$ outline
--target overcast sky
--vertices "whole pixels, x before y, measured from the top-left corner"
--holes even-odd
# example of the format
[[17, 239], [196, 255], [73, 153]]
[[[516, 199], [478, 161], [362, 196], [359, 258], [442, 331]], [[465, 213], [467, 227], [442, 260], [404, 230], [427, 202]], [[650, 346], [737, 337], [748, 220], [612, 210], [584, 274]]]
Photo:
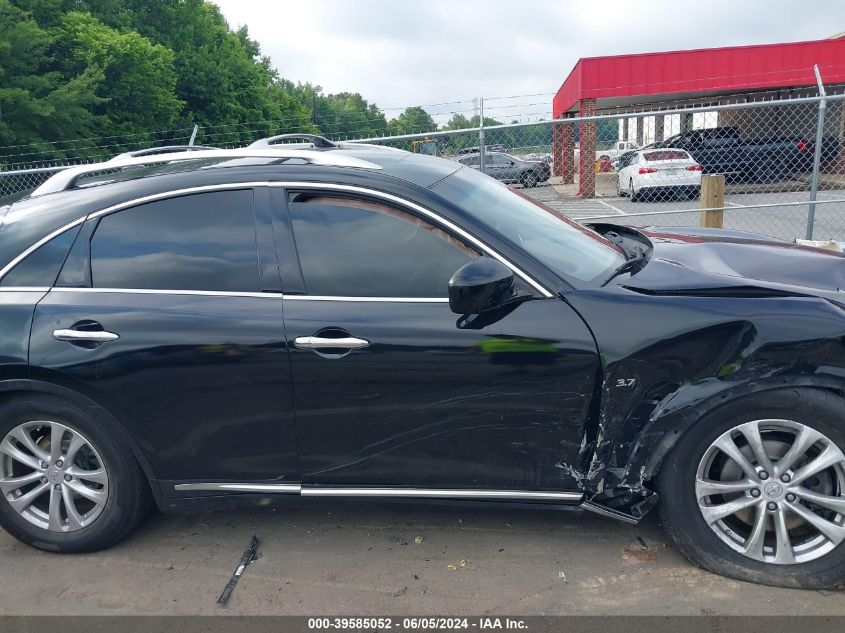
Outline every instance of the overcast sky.
[[[840, 0], [704, 0], [576, 0], [215, 0], [233, 28], [245, 24], [283, 77], [296, 81], [309, 81], [329, 92], [359, 92], [393, 118], [407, 105], [424, 105], [441, 122], [454, 110], [471, 116], [474, 96], [485, 96], [485, 113], [504, 120], [534, 120], [551, 114], [551, 97], [580, 57], [707, 47], [821, 39], [845, 30], [845, 3]], [[513, 95], [538, 95], [502, 100]]]

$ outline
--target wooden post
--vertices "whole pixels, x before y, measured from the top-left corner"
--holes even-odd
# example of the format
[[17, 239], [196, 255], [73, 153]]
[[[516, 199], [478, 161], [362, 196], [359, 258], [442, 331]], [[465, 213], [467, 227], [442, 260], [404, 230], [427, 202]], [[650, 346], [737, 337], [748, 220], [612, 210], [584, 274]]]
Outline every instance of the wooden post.
[[725, 175], [702, 175], [701, 182], [701, 188], [700, 203], [702, 209], [716, 209], [711, 211], [702, 211], [700, 218], [700, 226], [708, 228], [723, 228], [723, 212], [725, 205]]

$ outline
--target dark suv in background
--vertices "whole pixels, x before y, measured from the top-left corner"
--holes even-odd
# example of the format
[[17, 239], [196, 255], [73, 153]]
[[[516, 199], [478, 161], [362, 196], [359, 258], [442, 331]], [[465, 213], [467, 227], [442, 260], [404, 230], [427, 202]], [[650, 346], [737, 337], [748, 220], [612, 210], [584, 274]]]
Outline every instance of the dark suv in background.
[[[503, 152], [486, 152], [484, 173], [506, 184], [519, 184], [526, 188], [531, 188], [548, 181], [551, 175], [551, 167], [547, 161], [532, 161], [524, 160]], [[481, 163], [480, 154], [471, 154], [457, 157], [458, 162], [479, 171]]]

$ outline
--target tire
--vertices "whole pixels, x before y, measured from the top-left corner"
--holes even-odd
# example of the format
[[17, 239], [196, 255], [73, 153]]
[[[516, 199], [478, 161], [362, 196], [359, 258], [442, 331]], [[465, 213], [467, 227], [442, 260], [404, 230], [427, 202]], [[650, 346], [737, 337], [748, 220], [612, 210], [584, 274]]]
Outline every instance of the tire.
[[524, 188], [533, 188], [537, 186], [539, 181], [538, 175], [533, 172], [529, 172], [522, 177], [521, 183]]
[[638, 202], [640, 199], [640, 195], [635, 191], [632, 178], [629, 182], [629, 199], [633, 202]]
[[[811, 589], [838, 588], [845, 586], [845, 540], [837, 543], [818, 532], [813, 542], [814, 523], [806, 521], [789, 508], [798, 507], [802, 513], [823, 514], [830, 519], [824, 526], [838, 538], [845, 529], [831, 528], [836, 522], [843, 524], [841, 504], [831, 510], [807, 504], [806, 497], [788, 493], [803, 490], [799, 486], [820, 486], [835, 480], [834, 494], [823, 498], [845, 504], [841, 474], [845, 469], [845, 400], [830, 392], [805, 388], [764, 392], [738, 399], [709, 413], [680, 438], [662, 466], [658, 481], [661, 515], [670, 534], [682, 552], [695, 564], [713, 572], [741, 580], [782, 587]], [[697, 497], [705, 490], [696, 484], [696, 477], [712, 478], [712, 470], [701, 470], [716, 443], [723, 447], [726, 434], [748, 459], [747, 465], [757, 469], [763, 485], [747, 478], [754, 489], [730, 493], [727, 497], [706, 493], [700, 502]], [[785, 484], [792, 475], [780, 473], [778, 464], [789, 446], [789, 433], [782, 431], [787, 423], [810, 429], [807, 438], [821, 432], [824, 438], [809, 446], [807, 461], [812, 461], [826, 450], [833, 450], [835, 464], [802, 481], [799, 466], [792, 472], [796, 480]], [[766, 453], [771, 452], [771, 474], [762, 471], [744, 431], [736, 431], [735, 426], [746, 423], [744, 429], [757, 428]], [[711, 518], [720, 514], [720, 504], [737, 502], [754, 504], [721, 519], [709, 522], [703, 517], [706, 511]], [[752, 547], [755, 531], [751, 526], [760, 524], [759, 551]], [[723, 462], [723, 470], [738, 463], [728, 459]], [[747, 477], [739, 466], [734, 466], [739, 478]], [[778, 531], [778, 516], [783, 517], [782, 530]], [[740, 521], [741, 513], [746, 513], [745, 523]], [[808, 546], [819, 543], [814, 550]], [[711, 468], [719, 466], [715, 460]]]
[[[65, 553], [88, 552], [107, 548], [125, 538], [151, 509], [151, 495], [146, 478], [133, 454], [113, 430], [114, 423], [102, 410], [43, 395], [18, 396], [0, 405], [0, 479], [28, 474], [39, 479], [18, 489], [0, 491], [0, 526], [22, 542], [42, 550]], [[46, 487], [25, 510], [15, 509], [11, 504], [41, 486]], [[49, 437], [62, 437], [62, 454], [54, 461]], [[9, 456], [9, 441], [18, 451], [17, 456], [34, 463], [29, 467]], [[37, 452], [24, 448], [27, 434]], [[55, 494], [57, 510], [53, 513], [52, 498], [61, 485], [62, 490]], [[39, 465], [47, 470], [36, 470], [38, 459], [47, 459]], [[65, 494], [71, 495], [72, 514]], [[73, 455], [65, 465], [60, 458]], [[95, 502], [86, 496], [99, 497]], [[82, 447], [72, 451], [73, 445]]]

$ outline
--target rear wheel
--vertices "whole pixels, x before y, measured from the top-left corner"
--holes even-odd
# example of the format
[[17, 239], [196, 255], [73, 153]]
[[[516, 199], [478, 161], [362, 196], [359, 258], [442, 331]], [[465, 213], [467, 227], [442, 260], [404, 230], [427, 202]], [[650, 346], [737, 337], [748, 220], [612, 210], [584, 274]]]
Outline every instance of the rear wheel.
[[125, 537], [143, 517], [150, 506], [150, 495], [146, 480], [135, 458], [109, 427], [110, 419], [97, 411], [46, 396], [30, 396], [13, 400], [0, 407], [0, 519], [0, 525], [19, 540], [41, 549], [60, 552], [82, 552], [106, 548]]
[[845, 436], [845, 403], [834, 394], [807, 389], [794, 389], [749, 396], [717, 410], [682, 437], [663, 466], [659, 483], [662, 515], [675, 541], [690, 560], [709, 570], [743, 580], [779, 586], [805, 588], [831, 588], [845, 586]]

